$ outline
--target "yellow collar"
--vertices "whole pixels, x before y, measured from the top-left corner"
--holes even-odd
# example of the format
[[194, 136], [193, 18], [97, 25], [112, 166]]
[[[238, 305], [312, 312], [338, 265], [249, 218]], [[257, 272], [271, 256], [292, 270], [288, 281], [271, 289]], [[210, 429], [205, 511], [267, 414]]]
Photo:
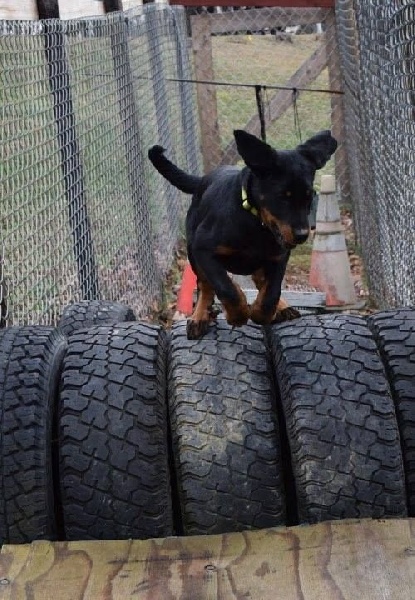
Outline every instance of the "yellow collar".
[[245, 210], [247, 210], [253, 214], [254, 216], [258, 216], [258, 210], [250, 204], [248, 198], [247, 193], [244, 187], [242, 185], [242, 205]]

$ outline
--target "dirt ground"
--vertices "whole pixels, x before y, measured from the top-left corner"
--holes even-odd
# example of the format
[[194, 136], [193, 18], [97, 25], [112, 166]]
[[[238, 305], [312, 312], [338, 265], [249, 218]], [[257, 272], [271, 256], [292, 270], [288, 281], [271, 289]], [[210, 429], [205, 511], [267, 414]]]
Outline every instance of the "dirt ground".
[[[341, 209], [341, 218], [345, 233], [346, 243], [350, 265], [350, 270], [355, 289], [357, 302], [359, 305], [359, 309], [348, 311], [360, 314], [369, 314], [376, 309], [370, 297], [367, 286], [363, 262], [358, 252], [352, 214], [348, 209]], [[176, 308], [177, 297], [183, 272], [187, 261], [185, 245], [183, 241], [177, 249], [173, 266], [167, 276], [165, 291], [165, 299], [164, 306], [156, 315], [157, 320], [166, 327], [170, 327], [174, 320], [185, 318]], [[312, 238], [297, 254], [293, 254], [288, 264], [284, 282], [284, 289], [292, 291], [320, 291], [309, 285], [309, 275], [312, 247]]]

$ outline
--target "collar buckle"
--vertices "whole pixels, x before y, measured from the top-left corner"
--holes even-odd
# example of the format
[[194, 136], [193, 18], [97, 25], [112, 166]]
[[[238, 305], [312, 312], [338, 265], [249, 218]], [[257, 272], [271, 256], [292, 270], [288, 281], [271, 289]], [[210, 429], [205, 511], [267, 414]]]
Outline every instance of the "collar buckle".
[[242, 207], [246, 210], [250, 212], [255, 216], [257, 217], [259, 213], [257, 209], [250, 204], [248, 198], [246, 190], [242, 185]]

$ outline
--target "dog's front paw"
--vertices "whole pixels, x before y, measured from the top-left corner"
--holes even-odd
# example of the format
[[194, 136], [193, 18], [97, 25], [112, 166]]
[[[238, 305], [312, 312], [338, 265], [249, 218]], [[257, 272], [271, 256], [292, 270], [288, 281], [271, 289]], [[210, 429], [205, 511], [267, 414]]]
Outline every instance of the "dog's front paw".
[[232, 308], [226, 307], [225, 310], [225, 316], [228, 324], [234, 327], [239, 327], [245, 325], [248, 321], [250, 317], [250, 309], [248, 304], [242, 306], [237, 308], [231, 307]]
[[209, 328], [210, 320], [198, 320], [188, 319], [187, 324], [186, 331], [188, 340], [195, 340], [200, 338], [204, 336], [207, 332]]
[[286, 321], [294, 320], [301, 317], [301, 313], [297, 310], [290, 306], [287, 306], [286, 308], [277, 311], [273, 317], [272, 324], [280, 323]]
[[272, 321], [272, 313], [270, 314], [264, 313], [258, 305], [254, 303], [252, 307], [251, 314], [251, 320], [255, 323], [261, 325], [266, 325], [271, 323]]
[[248, 317], [241, 315], [237, 317], [227, 318], [226, 319], [228, 324], [232, 326], [233, 327], [239, 327], [247, 324], [249, 317]]

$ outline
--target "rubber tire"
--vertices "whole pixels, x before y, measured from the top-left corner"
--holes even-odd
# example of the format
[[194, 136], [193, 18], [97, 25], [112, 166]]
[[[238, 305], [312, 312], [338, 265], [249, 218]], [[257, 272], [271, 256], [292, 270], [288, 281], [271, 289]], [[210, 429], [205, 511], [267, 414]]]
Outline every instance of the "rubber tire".
[[400, 432], [406, 480], [409, 517], [415, 517], [415, 310], [410, 308], [401, 308], [377, 313], [368, 318], [368, 324], [373, 333], [384, 363], [395, 405]]
[[71, 335], [74, 331], [96, 325], [108, 325], [126, 322], [136, 321], [136, 317], [133, 311], [129, 306], [116, 302], [104, 300], [97, 300], [87, 301], [88, 300], [74, 303], [66, 306], [58, 323], [58, 328], [67, 336]]
[[61, 493], [66, 540], [95, 539], [139, 539], [172, 536], [172, 515], [167, 446], [167, 425], [165, 387], [166, 335], [160, 326], [137, 322], [106, 326], [98, 326], [76, 332], [68, 339], [68, 348], [63, 367], [60, 400], [60, 467]]
[[277, 422], [272, 404], [274, 397], [269, 365], [261, 328], [253, 325], [232, 329], [219, 317], [217, 322], [201, 340], [187, 340], [185, 321], [176, 322], [171, 329], [168, 365], [168, 393], [173, 452], [183, 530], [184, 535], [201, 534], [216, 534], [285, 524], [285, 502]]
[[313, 523], [333, 519], [360, 518], [403, 517], [407, 515], [403, 466], [397, 421], [385, 371], [372, 335], [363, 318], [349, 315], [306, 316], [296, 321], [268, 328], [269, 342], [275, 366], [275, 376], [284, 413], [298, 503], [298, 518], [301, 523]]
[[61, 366], [66, 346], [66, 339], [56, 328], [43, 326], [13, 326], [0, 331], [0, 543], [26, 543], [38, 539], [57, 539], [55, 513], [52, 450], [52, 434], [59, 384]]

